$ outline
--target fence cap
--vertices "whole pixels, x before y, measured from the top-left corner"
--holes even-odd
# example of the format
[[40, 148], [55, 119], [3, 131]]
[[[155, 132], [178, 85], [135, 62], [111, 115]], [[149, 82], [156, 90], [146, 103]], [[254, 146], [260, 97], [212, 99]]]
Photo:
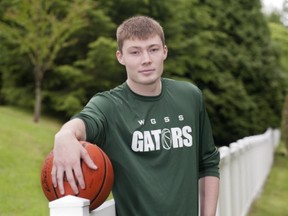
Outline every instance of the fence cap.
[[228, 147], [227, 146], [223, 146], [218, 149], [220, 153], [220, 157], [221, 159], [227, 157], [229, 155], [230, 151]]
[[67, 207], [82, 207], [90, 205], [90, 200], [83, 198], [78, 197], [70, 195], [68, 195], [50, 202], [49, 203], [49, 208], [53, 208], [62, 207], [60, 208]]

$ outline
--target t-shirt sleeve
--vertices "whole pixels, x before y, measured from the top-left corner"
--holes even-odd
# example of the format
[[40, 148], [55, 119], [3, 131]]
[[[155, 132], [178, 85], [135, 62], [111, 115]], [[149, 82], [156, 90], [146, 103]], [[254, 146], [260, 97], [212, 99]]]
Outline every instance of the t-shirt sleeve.
[[210, 121], [208, 115], [203, 98], [203, 95], [202, 98], [202, 102], [201, 100], [202, 106], [202, 108], [200, 112], [200, 127], [199, 134], [200, 138], [199, 149], [199, 178], [201, 178], [207, 176], [214, 176], [219, 177], [219, 170], [220, 154], [217, 148], [214, 143]]
[[84, 122], [86, 129], [86, 141], [96, 144], [101, 147], [105, 142], [105, 132], [107, 129], [107, 121], [106, 116], [103, 109], [105, 109], [105, 102], [101, 96], [97, 96], [97, 95], [92, 98], [91, 99], [83, 109], [81, 112], [73, 116], [72, 119], [74, 118], [78, 118], [84, 121]]

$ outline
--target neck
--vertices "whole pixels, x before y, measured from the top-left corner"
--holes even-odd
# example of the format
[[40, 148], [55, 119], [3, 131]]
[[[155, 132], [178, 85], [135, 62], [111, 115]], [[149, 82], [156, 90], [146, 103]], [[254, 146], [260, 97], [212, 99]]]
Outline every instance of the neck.
[[160, 79], [153, 83], [147, 84], [143, 84], [135, 83], [131, 82], [128, 78], [127, 83], [128, 85], [131, 90], [135, 93], [139, 95], [146, 96], [156, 96], [160, 95], [162, 88], [161, 77]]

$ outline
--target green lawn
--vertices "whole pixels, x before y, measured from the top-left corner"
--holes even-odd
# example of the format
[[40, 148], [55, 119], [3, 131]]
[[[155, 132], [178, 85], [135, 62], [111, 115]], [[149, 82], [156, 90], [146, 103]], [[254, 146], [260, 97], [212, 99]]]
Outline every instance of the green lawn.
[[49, 215], [48, 202], [42, 192], [40, 181], [40, 172], [43, 160], [48, 153], [53, 147], [53, 140], [55, 132], [60, 128], [60, 122], [42, 118], [39, 123], [35, 124], [32, 120], [32, 113], [28, 113], [14, 108], [0, 106], [0, 189], [0, 216], [29, 216], [34, 215], [41, 216], [41, 215], [45, 216]]
[[284, 145], [285, 144], [281, 143], [275, 154], [275, 157], [273, 167], [265, 185], [262, 193], [259, 199], [257, 199], [251, 209], [249, 216], [288, 216], [288, 157], [283, 157], [284, 149]]

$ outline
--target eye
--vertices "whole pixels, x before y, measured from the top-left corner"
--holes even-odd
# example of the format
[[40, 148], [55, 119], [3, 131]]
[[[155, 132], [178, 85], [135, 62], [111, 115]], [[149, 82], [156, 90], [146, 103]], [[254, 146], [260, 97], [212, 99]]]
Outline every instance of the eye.
[[140, 53], [141, 52], [137, 50], [133, 50], [129, 52], [129, 54], [134, 55], [139, 55]]
[[151, 48], [150, 51], [150, 52], [154, 53], [159, 51], [159, 48], [153, 47], [155, 48]]

